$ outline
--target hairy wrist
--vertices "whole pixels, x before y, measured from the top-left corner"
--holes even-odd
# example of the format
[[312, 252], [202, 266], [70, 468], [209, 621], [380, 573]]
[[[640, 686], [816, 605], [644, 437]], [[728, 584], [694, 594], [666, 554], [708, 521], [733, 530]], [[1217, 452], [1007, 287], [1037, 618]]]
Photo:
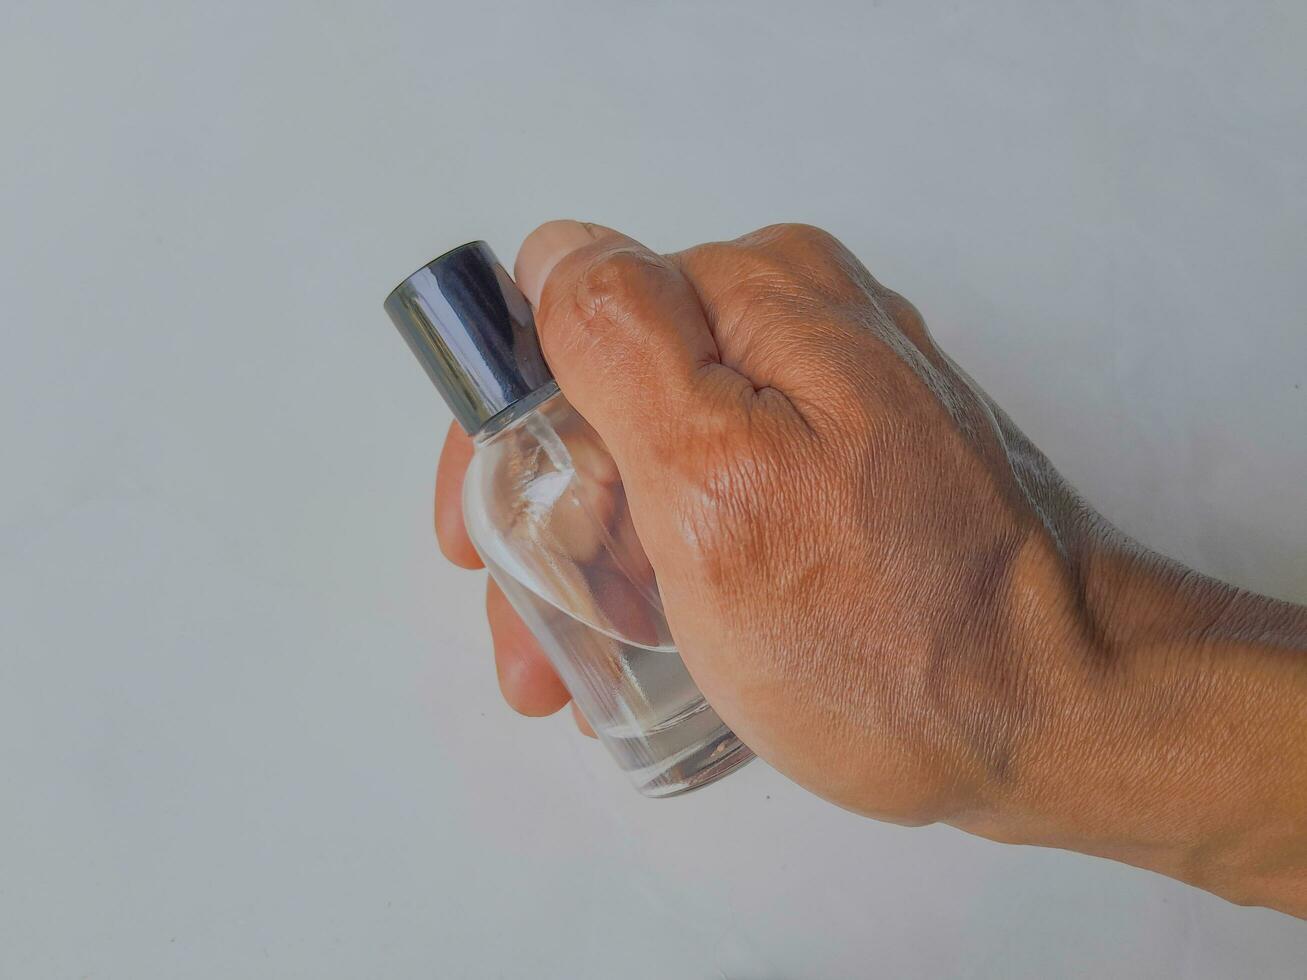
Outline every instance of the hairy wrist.
[[1037, 665], [1044, 707], [1023, 746], [1022, 761], [991, 815], [966, 828], [999, 839], [1070, 848], [1157, 870], [1241, 902], [1267, 904], [1307, 916], [1307, 610], [1215, 583], [1114, 535], [1105, 535], [1066, 560], [1028, 561], [1024, 600], [1042, 612], [1046, 627], [1028, 632], [1024, 656]]

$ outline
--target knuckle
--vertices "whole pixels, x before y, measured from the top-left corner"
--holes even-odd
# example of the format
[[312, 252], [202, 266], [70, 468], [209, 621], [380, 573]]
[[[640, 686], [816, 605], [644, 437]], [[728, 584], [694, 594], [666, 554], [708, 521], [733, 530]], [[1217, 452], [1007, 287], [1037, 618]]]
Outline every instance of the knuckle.
[[739, 240], [749, 256], [752, 275], [760, 285], [796, 295], [808, 295], [826, 302], [842, 302], [863, 294], [870, 278], [860, 264], [833, 235], [817, 227], [803, 224], [779, 224], [766, 227]]
[[895, 326], [921, 347], [930, 342], [930, 334], [924, 318], [917, 308], [905, 297], [891, 290], [885, 289], [876, 298]]
[[834, 255], [844, 251], [844, 247], [835, 236], [821, 228], [806, 223], [780, 223], [761, 229], [760, 233], [778, 242], [801, 250]]
[[677, 258], [684, 268], [692, 269], [696, 276], [713, 279], [730, 278], [738, 274], [742, 266], [748, 259], [748, 253], [739, 241], [714, 241], [695, 245], [678, 253]]
[[579, 310], [589, 318], [604, 317], [622, 317], [638, 310], [648, 292], [649, 278], [660, 276], [663, 271], [659, 258], [651, 253], [631, 248], [617, 248], [594, 255], [580, 271], [576, 279], [574, 299]]
[[547, 359], [566, 358], [585, 350], [607, 331], [638, 319], [649, 310], [664, 272], [658, 257], [637, 247], [619, 246], [576, 257], [578, 264], [575, 273], [567, 277], [568, 284], [562, 293], [549, 297], [542, 305], [545, 311], [536, 324]]
[[843, 265], [849, 257], [848, 251], [837, 238], [824, 230], [808, 224], [786, 223], [767, 226], [745, 237], [748, 244], [759, 253], [782, 257], [790, 261], [816, 267]]
[[706, 307], [729, 314], [733, 311], [799, 313], [805, 316], [863, 301], [874, 280], [834, 236], [819, 228], [804, 224], [772, 224], [730, 241], [704, 243], [680, 253], [680, 260], [702, 282], [709, 285]]

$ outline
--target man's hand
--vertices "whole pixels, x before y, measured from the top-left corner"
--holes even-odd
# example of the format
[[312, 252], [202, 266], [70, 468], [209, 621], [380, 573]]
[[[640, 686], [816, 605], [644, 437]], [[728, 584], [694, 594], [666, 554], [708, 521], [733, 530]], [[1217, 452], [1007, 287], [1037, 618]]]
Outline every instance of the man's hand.
[[[1175, 566], [1137, 547], [1090, 510], [996, 405], [935, 345], [915, 308], [879, 283], [830, 235], [808, 226], [782, 225], [663, 257], [602, 226], [555, 221], [533, 232], [520, 252], [515, 276], [535, 307], [543, 348], [564, 394], [606, 441], [626, 487], [635, 527], [657, 577], [672, 633], [694, 678], [717, 712], [756, 753], [809, 790], [854, 811], [904, 824], [943, 821], [995, 839], [1074, 848], [1150, 867], [1232, 897], [1307, 914], [1307, 610], [1243, 593]], [[501, 685], [509, 704], [527, 714], [548, 714], [567, 704], [568, 694], [524, 626], [492, 584], [487, 601]], [[435, 523], [445, 555], [468, 568], [479, 564], [462, 525], [459, 492], [471, 445], [452, 429], [439, 466]]]

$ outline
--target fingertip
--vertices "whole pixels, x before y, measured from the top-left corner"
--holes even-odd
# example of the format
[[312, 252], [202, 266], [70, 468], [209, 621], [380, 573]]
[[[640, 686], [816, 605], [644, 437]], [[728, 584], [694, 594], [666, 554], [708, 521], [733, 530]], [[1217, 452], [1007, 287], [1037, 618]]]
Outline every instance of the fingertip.
[[589, 223], [565, 219], [546, 222], [530, 233], [519, 250], [515, 264], [514, 276], [518, 285], [533, 306], [538, 307], [545, 283], [550, 273], [559, 262], [568, 255], [614, 233], [611, 229]]
[[491, 579], [487, 585], [486, 608], [492, 637], [497, 675], [501, 692], [505, 700], [514, 711], [529, 717], [542, 717], [554, 714], [569, 702], [570, 694], [534, 638], [497, 585]]
[[466, 569], [479, 569], [483, 564], [467, 532], [462, 511], [462, 492], [465, 473], [473, 453], [472, 441], [456, 423], [452, 423], [447, 433], [437, 468], [433, 521], [438, 544], [442, 553], [451, 563]]
[[483, 567], [483, 563], [467, 535], [461, 515], [449, 513], [448, 509], [437, 506], [435, 516], [435, 531], [439, 548], [443, 556], [454, 565], [467, 570], [477, 570]]
[[581, 734], [590, 738], [597, 738], [596, 733], [575, 702], [572, 702], [571, 707], [574, 723]]

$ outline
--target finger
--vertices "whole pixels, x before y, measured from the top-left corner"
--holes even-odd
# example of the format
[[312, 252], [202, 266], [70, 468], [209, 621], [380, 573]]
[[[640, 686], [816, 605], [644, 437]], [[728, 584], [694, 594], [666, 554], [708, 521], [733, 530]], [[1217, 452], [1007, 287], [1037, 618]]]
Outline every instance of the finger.
[[683, 455], [686, 426], [710, 424], [714, 412], [754, 393], [751, 385], [739, 375], [720, 367], [716, 345], [692, 286], [673, 263], [626, 236], [601, 226], [562, 221], [546, 224], [526, 238], [518, 258], [516, 275], [534, 306], [542, 347], [563, 392], [606, 442], [628, 484], [639, 479], [641, 467], [658, 467], [658, 461]]
[[501, 691], [508, 704], [516, 711], [524, 715], [538, 717], [553, 714], [569, 702], [571, 696], [540, 647], [496, 583], [490, 578], [487, 587], [486, 607], [493, 643], [496, 669]]
[[805, 225], [775, 225], [729, 241], [697, 246], [670, 256], [696, 290], [717, 343], [722, 362], [750, 378], [755, 385], [775, 387], [790, 395], [821, 389], [831, 366], [860, 362], [865, 355], [861, 348], [868, 339], [867, 323], [842, 311], [864, 307], [884, 290], [838, 240], [824, 231]]
[[571, 709], [575, 725], [582, 734], [590, 738], [597, 738], [595, 731], [575, 703], [573, 701]]
[[473, 454], [473, 443], [457, 423], [451, 423], [440, 456], [437, 471], [434, 506], [434, 521], [437, 539], [442, 552], [449, 561], [463, 568], [474, 569], [482, 567], [482, 563], [468, 535], [464, 521], [461, 500], [465, 472]]

